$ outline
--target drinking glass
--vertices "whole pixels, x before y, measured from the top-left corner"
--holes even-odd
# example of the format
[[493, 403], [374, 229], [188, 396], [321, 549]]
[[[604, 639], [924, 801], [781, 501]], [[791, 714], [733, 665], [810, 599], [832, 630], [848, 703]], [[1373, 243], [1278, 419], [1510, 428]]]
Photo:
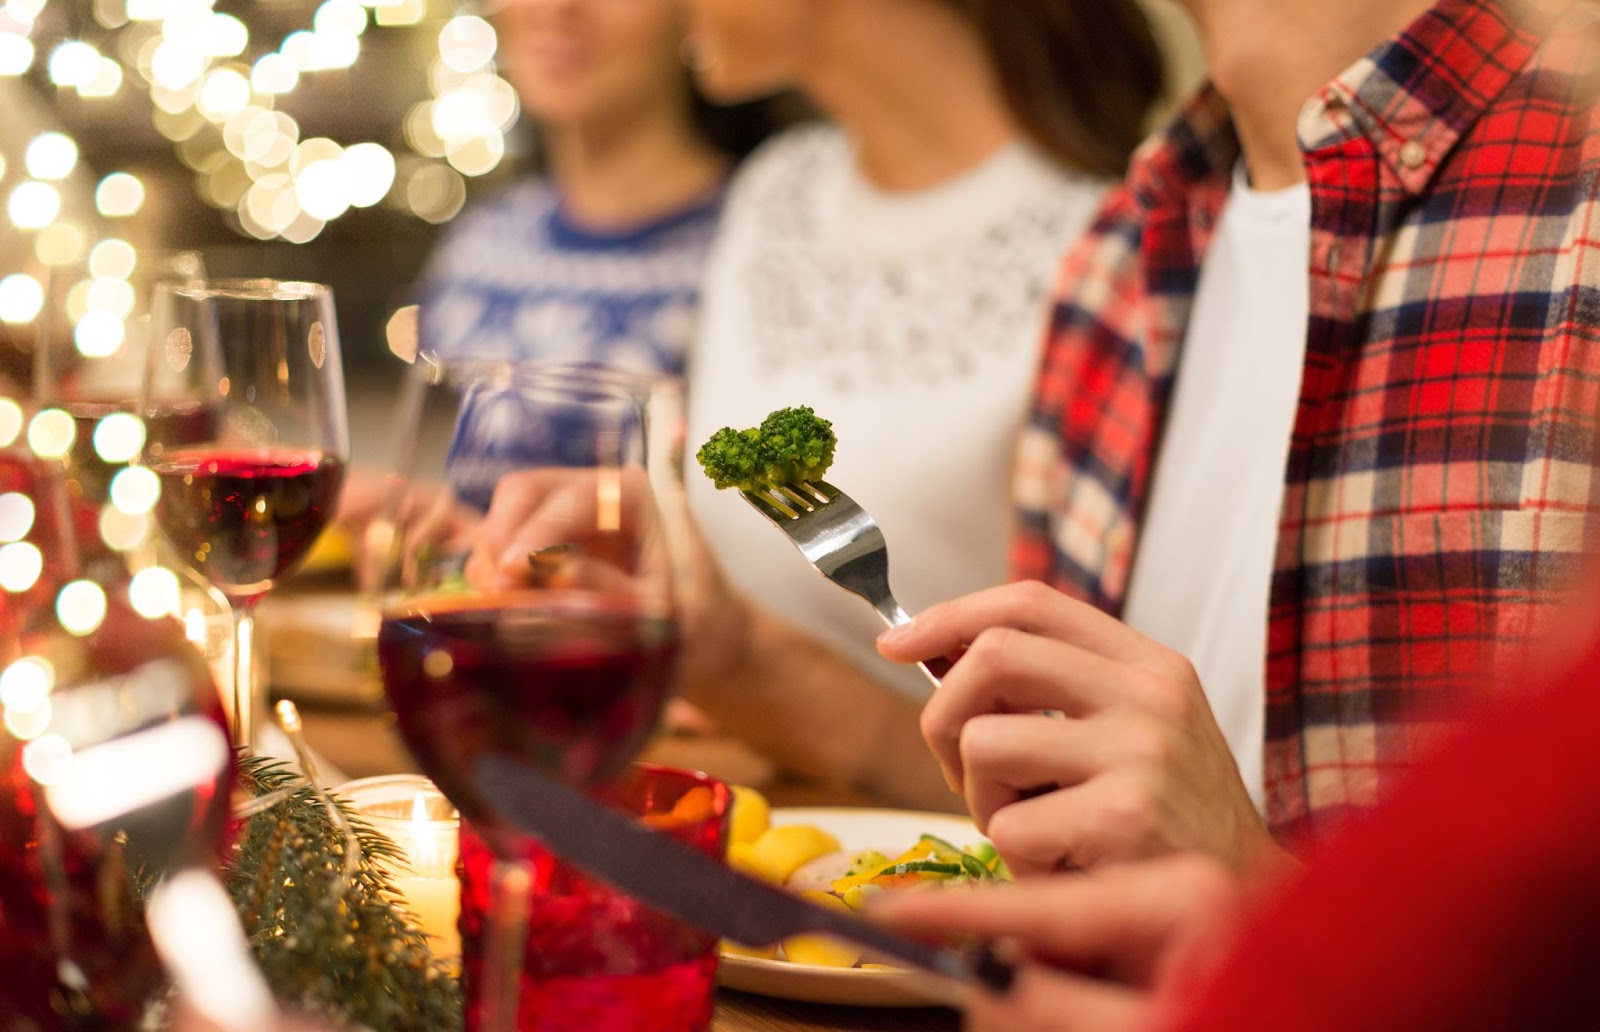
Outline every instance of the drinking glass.
[[45, 277], [44, 300], [37, 320], [40, 338], [61, 342], [57, 347], [40, 349], [32, 362], [32, 394], [36, 405], [60, 408], [72, 417], [76, 430], [65, 459], [70, 494], [101, 510], [107, 505], [111, 478], [138, 452], [138, 432], [125, 419], [100, 429], [107, 416], [125, 413], [144, 417], [143, 432], [175, 445], [206, 433], [204, 425], [171, 409], [139, 413], [139, 402], [146, 370], [151, 301], [158, 285], [195, 283], [204, 278], [204, 264], [195, 251], [158, 251], [139, 253], [123, 241], [108, 241], [97, 247], [87, 261], [55, 264]]
[[402, 735], [418, 762], [494, 852], [481, 984], [473, 971], [468, 978], [469, 1015], [491, 1032], [514, 1029], [529, 896], [533, 885], [527, 838], [510, 827], [471, 778], [476, 761], [487, 752], [507, 754], [577, 786], [602, 786], [621, 774], [657, 724], [675, 674], [677, 650], [673, 563], [663, 502], [674, 499], [682, 411], [676, 382], [576, 366], [522, 362], [446, 363], [424, 354], [416, 360], [400, 406], [403, 475], [393, 482], [380, 534], [368, 534], [368, 549], [398, 558], [387, 566], [377, 647], [383, 680]]
[[[685, 1032], [706, 1027], [711, 1019], [717, 966], [717, 937], [633, 900], [561, 860], [534, 841], [525, 856], [533, 868], [527, 930], [519, 979], [518, 1028], [543, 1032], [586, 1032], [593, 1029], [627, 1029], [631, 1032]], [[605, 802], [712, 857], [722, 858], [731, 793], [726, 784], [702, 774], [642, 763], [634, 765], [617, 783], [598, 790]], [[463, 979], [469, 984], [481, 976], [485, 922], [492, 913], [488, 877], [494, 862], [494, 853], [469, 824], [462, 828], [460, 850]], [[478, 1016], [469, 1010], [467, 1028], [477, 1027]]]
[[[132, 1030], [164, 983], [162, 937], [154, 931], [164, 915], [185, 926], [184, 941], [205, 943], [213, 956], [239, 957], [217, 943], [244, 944], [231, 908], [222, 905], [219, 940], [216, 907], [201, 915], [189, 902], [227, 900], [214, 876], [224, 841], [233, 766], [220, 703], [206, 668], [173, 620], [141, 616], [124, 580], [95, 581], [56, 556], [78, 553], [70, 510], [43, 501], [60, 495], [61, 465], [39, 459], [19, 445], [0, 452], [9, 545], [0, 550], [0, 640], [5, 644], [0, 675], [0, 1027], [8, 1029], [75, 1028]], [[271, 1007], [256, 978], [233, 998], [265, 1012]], [[176, 900], [181, 915], [156, 900]], [[168, 965], [182, 980], [185, 965]], [[14, 518], [31, 508], [32, 520]]]
[[184, 423], [184, 433], [148, 433], [142, 461], [160, 482], [155, 520], [178, 559], [227, 598], [234, 618], [234, 675], [228, 709], [235, 742], [250, 745], [261, 701], [253, 661], [254, 604], [301, 562], [334, 512], [344, 477], [348, 438], [341, 360], [331, 289], [320, 284], [259, 279], [156, 286], [142, 408]]

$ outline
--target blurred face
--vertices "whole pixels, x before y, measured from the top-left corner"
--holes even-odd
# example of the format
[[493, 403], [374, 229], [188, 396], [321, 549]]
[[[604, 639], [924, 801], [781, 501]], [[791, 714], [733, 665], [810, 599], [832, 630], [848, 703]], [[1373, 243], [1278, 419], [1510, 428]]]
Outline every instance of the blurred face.
[[537, 123], [549, 127], [585, 124], [621, 115], [684, 90], [685, 72], [680, 56], [684, 25], [680, 0], [505, 0], [495, 20], [506, 75], [517, 89], [525, 113]]
[[758, 97], [797, 84], [804, 67], [812, 10], [812, 0], [685, 0], [690, 14], [690, 36], [697, 79], [704, 93], [716, 101], [731, 102]]

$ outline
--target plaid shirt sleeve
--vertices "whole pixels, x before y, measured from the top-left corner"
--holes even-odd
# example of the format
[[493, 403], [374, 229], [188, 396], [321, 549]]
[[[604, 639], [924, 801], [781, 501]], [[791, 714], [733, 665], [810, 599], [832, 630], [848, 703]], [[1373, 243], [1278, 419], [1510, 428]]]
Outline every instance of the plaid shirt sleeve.
[[[1366, 805], [1437, 729], [1437, 711], [1491, 671], [1511, 683], [1510, 664], [1567, 600], [1600, 499], [1594, 436], [1600, 405], [1600, 270], [1595, 116], [1600, 57], [1600, 14], [1585, 2], [1559, 19], [1510, 0], [1443, 0], [1398, 36], [1327, 85], [1302, 113], [1300, 133], [1313, 200], [1307, 356], [1288, 465], [1268, 624], [1266, 784], [1269, 820], [1283, 833], [1312, 832], [1347, 807]], [[1207, 93], [1138, 157], [1135, 169], [1067, 264], [1019, 461], [1014, 574], [1044, 581], [1113, 612], [1120, 611], [1170, 386], [1201, 262], [1238, 150], [1219, 99]]]

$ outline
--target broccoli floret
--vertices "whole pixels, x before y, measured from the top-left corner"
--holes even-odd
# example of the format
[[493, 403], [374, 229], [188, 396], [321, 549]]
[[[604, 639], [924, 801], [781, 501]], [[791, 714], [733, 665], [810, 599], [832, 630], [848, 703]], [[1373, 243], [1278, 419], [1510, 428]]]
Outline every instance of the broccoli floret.
[[832, 462], [837, 441], [831, 422], [817, 416], [810, 407], [783, 408], [770, 414], [758, 428], [742, 430], [723, 428], [711, 437], [696, 455], [718, 489], [756, 490], [822, 478]]
[[697, 452], [697, 458], [718, 489], [735, 488], [741, 490], [756, 490], [767, 484], [766, 469], [758, 443], [758, 431], [752, 430], [739, 431], [726, 426], [715, 433]]
[[810, 407], [779, 409], [767, 416], [758, 429], [762, 454], [767, 466], [767, 477], [773, 485], [788, 484], [821, 478], [832, 464], [837, 440], [830, 421], [818, 417]]

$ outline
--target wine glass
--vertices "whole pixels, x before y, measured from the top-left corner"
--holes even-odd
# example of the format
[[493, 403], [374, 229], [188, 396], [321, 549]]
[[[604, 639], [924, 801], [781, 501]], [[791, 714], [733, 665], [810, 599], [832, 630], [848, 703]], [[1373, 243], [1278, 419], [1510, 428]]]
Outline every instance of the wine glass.
[[418, 762], [495, 852], [481, 970], [470, 950], [464, 958], [467, 998], [481, 1000], [481, 1028], [496, 1032], [514, 1029], [530, 880], [527, 839], [508, 825], [473, 782], [474, 763], [487, 752], [506, 753], [575, 785], [595, 786], [621, 774], [657, 724], [675, 675], [678, 644], [668, 509], [674, 507], [681, 417], [676, 383], [577, 366], [524, 362], [445, 363], [423, 354], [402, 394], [400, 440], [407, 454], [388, 505], [384, 532], [368, 539], [394, 544], [381, 610], [378, 650], [383, 682], [403, 737]]
[[[45, 277], [44, 298], [37, 322], [41, 339], [61, 342], [57, 347], [39, 349], [32, 366], [32, 394], [36, 405], [61, 408], [72, 417], [76, 430], [65, 459], [70, 494], [102, 510], [108, 502], [110, 480], [137, 451], [141, 432], [175, 445], [206, 433], [204, 425], [171, 410], [139, 413], [139, 401], [146, 369], [151, 300], [158, 285], [200, 282], [205, 268], [198, 251], [138, 251], [122, 240], [107, 240], [96, 246], [86, 260], [53, 265]], [[102, 431], [101, 424], [109, 416], [126, 413], [145, 417], [137, 430], [121, 416]]]
[[228, 599], [234, 619], [234, 675], [228, 708], [235, 743], [251, 744], [260, 703], [253, 661], [254, 606], [275, 582], [298, 566], [335, 511], [349, 449], [341, 362], [331, 289], [320, 284], [259, 279], [157, 285], [152, 303], [151, 332], [142, 408], [184, 424], [183, 434], [150, 432], [142, 460], [160, 481], [155, 521], [180, 560]]
[[[274, 1010], [259, 978], [240, 952], [245, 942], [214, 873], [224, 844], [233, 766], [220, 702], [207, 669], [173, 620], [143, 614], [126, 580], [93, 581], [52, 557], [25, 569], [14, 560], [27, 552], [76, 554], [78, 501], [62, 509], [40, 503], [29, 526], [12, 523], [10, 553], [1, 553], [0, 657], [0, 1028], [141, 1028], [145, 1009], [167, 980], [161, 959], [181, 983], [205, 983], [183, 957], [172, 957], [158, 925], [183, 924], [182, 941], [203, 943], [210, 956], [244, 964], [243, 982], [229, 981], [230, 1007], [218, 1015], [228, 1029]], [[40, 460], [19, 446], [0, 453], [0, 479], [11, 512], [19, 499], [59, 497], [60, 463]], [[213, 904], [204, 914], [193, 908], [202, 899]]]

